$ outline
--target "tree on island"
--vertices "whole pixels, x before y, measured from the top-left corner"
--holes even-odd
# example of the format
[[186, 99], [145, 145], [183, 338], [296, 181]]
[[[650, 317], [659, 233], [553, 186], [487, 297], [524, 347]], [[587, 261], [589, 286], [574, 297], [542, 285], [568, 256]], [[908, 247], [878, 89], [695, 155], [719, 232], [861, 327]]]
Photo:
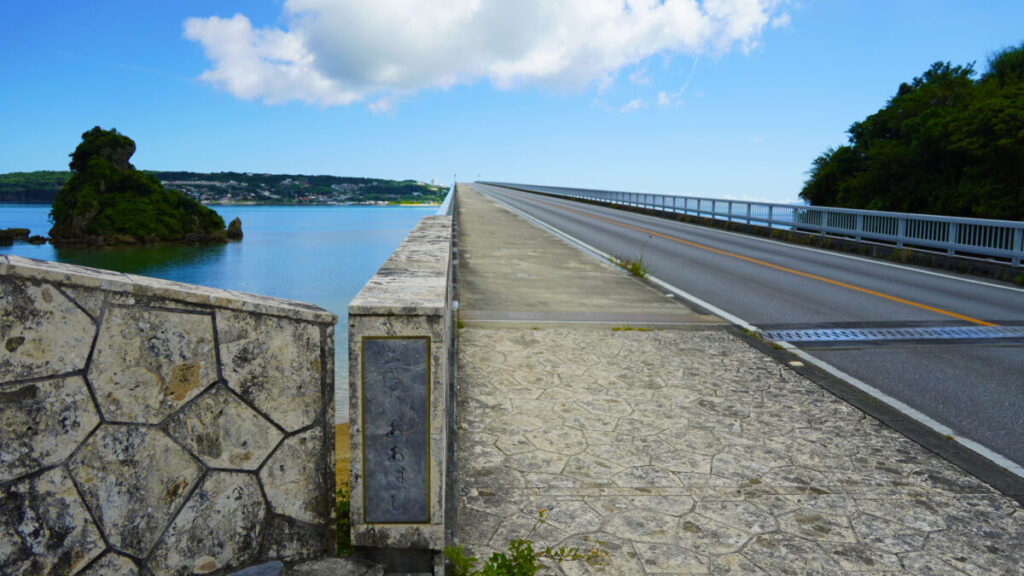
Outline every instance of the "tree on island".
[[814, 161], [800, 196], [815, 205], [1013, 220], [1024, 220], [1024, 44], [998, 52], [989, 62], [988, 70], [976, 81], [972, 64], [963, 67], [939, 62], [910, 83], [903, 83], [884, 108], [849, 127], [849, 144], [829, 149]]
[[57, 245], [85, 245], [100, 246], [147, 243], [220, 243], [230, 239], [220, 215], [178, 191], [165, 189], [155, 176], [136, 170], [129, 161], [136, 148], [133, 140], [113, 129], [104, 130], [97, 126], [82, 135], [82, 141], [70, 156], [72, 175], [55, 198], [50, 215], [53, 226], [50, 232], [51, 242]]

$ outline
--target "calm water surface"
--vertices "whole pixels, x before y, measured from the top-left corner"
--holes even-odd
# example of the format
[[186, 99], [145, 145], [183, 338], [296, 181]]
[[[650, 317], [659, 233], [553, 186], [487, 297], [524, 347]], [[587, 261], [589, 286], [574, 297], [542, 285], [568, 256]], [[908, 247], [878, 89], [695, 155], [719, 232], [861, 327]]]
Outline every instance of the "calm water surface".
[[[436, 208], [418, 207], [311, 206], [307, 207], [256, 206], [215, 206], [215, 210], [227, 221], [241, 217], [245, 236], [242, 242], [213, 246], [181, 246], [118, 248], [91, 250], [34, 246], [19, 241], [9, 247], [0, 247], [0, 253], [75, 264], [195, 284], [296, 300], [316, 304], [338, 315], [339, 321], [336, 327], [336, 413], [338, 421], [347, 421], [347, 305], [421, 218], [434, 213]], [[32, 234], [47, 235], [49, 205], [0, 204], [0, 228], [16, 227], [29, 228]]]

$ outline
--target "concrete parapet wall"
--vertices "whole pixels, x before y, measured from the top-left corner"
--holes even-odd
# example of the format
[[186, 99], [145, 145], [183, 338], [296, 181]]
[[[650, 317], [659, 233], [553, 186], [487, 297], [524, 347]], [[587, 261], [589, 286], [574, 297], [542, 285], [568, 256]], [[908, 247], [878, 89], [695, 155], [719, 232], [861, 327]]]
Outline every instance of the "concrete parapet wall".
[[452, 234], [452, 216], [432, 216], [423, 219], [349, 305], [351, 496], [353, 543], [358, 546], [389, 550], [440, 551], [445, 544], [445, 492], [448, 433], [446, 423], [449, 383], [449, 356], [452, 335], [450, 275]]
[[333, 313], [305, 304], [56, 263], [0, 255], [0, 574], [132, 575], [219, 574], [276, 559], [289, 563], [334, 553]]

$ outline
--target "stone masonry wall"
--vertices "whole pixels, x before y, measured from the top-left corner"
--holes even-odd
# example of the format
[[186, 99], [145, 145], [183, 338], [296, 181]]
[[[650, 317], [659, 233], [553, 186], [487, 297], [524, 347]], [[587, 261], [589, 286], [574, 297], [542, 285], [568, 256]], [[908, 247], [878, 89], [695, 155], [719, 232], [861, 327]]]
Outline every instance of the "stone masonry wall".
[[217, 574], [275, 559], [290, 563], [334, 552], [333, 314], [305, 304], [11, 256], [0, 258], [0, 575], [58, 574], [87, 576]]
[[352, 533], [354, 545], [383, 550], [417, 550], [433, 552], [434, 574], [443, 574], [443, 556], [439, 553], [445, 544], [446, 480], [448, 435], [447, 424], [449, 381], [449, 360], [452, 332], [450, 276], [453, 221], [451, 216], [424, 217], [349, 305], [350, 433], [351, 465], [350, 477]]

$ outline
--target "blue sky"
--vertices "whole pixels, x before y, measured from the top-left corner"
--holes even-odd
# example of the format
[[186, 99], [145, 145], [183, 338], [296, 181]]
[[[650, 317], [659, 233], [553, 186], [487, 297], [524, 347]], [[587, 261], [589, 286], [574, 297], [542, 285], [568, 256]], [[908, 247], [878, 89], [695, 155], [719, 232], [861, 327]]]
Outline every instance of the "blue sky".
[[795, 201], [812, 160], [827, 147], [845, 142], [847, 126], [882, 107], [899, 86], [938, 61], [985, 64], [992, 52], [1024, 42], [1024, 1], [666, 0], [452, 0], [431, 3], [400, 0], [156, 1], [37, 2], [13, 0], [0, 9], [0, 172], [63, 169], [82, 132], [96, 125], [115, 128], [137, 141], [134, 165], [143, 169], [326, 174], [449, 181], [482, 179], [718, 197]]

